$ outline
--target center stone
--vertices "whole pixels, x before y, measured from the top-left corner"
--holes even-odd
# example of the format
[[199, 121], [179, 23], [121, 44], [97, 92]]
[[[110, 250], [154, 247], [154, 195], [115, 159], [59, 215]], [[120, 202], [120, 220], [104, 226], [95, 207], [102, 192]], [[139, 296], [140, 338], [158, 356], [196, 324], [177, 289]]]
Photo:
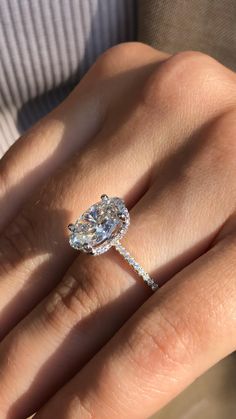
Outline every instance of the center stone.
[[69, 240], [70, 244], [73, 248], [94, 254], [101, 254], [108, 250], [112, 245], [115, 239], [118, 240], [124, 235], [127, 230], [129, 223], [129, 214], [123, 200], [119, 198], [110, 198], [103, 194], [101, 201], [93, 205], [86, 211], [82, 215], [76, 222], [77, 223], [68, 226], [72, 233]]

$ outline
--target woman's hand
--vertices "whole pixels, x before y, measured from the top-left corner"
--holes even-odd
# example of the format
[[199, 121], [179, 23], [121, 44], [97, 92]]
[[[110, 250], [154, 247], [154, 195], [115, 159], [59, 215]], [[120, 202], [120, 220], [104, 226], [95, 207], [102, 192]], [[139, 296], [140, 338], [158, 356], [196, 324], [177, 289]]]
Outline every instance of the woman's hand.
[[[236, 349], [236, 304], [236, 183], [236, 75], [211, 58], [199, 53], [181, 53], [171, 57], [140, 44], [131, 43], [113, 48], [102, 56], [67, 100], [19, 140], [0, 162], [1, 227], [0, 246], [0, 390], [0, 418], [23, 419], [38, 409], [37, 419], [112, 418], [146, 418], [169, 401], [209, 367]], [[126, 247], [162, 287], [154, 295], [113, 250], [97, 258], [77, 253], [69, 247], [67, 226], [104, 193], [124, 198], [131, 212], [131, 225], [124, 241]]]

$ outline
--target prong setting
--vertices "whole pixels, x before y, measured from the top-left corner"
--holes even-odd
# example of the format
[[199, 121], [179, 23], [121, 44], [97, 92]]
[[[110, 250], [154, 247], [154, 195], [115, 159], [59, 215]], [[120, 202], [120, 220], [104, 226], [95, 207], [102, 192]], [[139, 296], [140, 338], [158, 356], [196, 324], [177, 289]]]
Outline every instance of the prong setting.
[[101, 195], [101, 199], [103, 202], [107, 202], [109, 199], [108, 195], [104, 194]]
[[83, 246], [83, 250], [88, 253], [92, 253], [93, 250], [91, 246], [90, 247], [88, 243], [84, 243]]
[[126, 215], [124, 213], [120, 213], [120, 212], [116, 215], [118, 215], [119, 219], [123, 221], [124, 223], [126, 220]]
[[73, 232], [77, 229], [76, 228], [75, 224], [71, 223], [68, 225], [68, 229], [72, 232]]

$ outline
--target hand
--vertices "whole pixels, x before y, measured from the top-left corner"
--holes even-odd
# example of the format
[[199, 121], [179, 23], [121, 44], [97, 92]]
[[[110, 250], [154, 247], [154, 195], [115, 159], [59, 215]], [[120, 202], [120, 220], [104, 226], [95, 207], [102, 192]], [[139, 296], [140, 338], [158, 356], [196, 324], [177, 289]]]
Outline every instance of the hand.
[[[171, 57], [140, 44], [131, 43], [113, 48], [101, 57], [66, 101], [39, 123], [14, 145], [0, 162], [1, 226], [0, 249], [0, 332], [2, 340], [0, 346], [0, 417], [9, 419], [24, 418], [37, 410], [36, 419], [112, 418], [146, 418], [173, 398], [198, 376], [219, 360], [235, 350], [236, 302], [236, 184], [236, 78], [235, 74], [211, 58], [199, 53], [181, 53]], [[69, 247], [67, 226], [104, 193], [124, 198], [131, 212], [131, 226], [123, 241], [126, 247], [162, 287], [154, 295], [113, 249], [98, 258], [75, 252]]]

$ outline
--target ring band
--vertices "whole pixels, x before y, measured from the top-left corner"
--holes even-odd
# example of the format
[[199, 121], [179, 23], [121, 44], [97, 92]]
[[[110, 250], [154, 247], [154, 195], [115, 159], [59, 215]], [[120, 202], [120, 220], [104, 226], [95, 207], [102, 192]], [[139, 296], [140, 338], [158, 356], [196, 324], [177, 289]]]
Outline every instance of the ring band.
[[125, 205], [124, 201], [120, 198], [116, 197], [109, 197], [103, 194], [100, 201], [94, 204], [79, 217], [74, 224], [69, 224], [68, 227], [71, 233], [69, 239], [69, 243], [73, 248], [95, 256], [106, 252], [113, 246], [119, 253], [137, 273], [150, 288], [154, 291], [158, 290], [158, 285], [141, 266], [129, 253], [122, 245], [120, 241], [126, 233], [130, 224], [130, 217], [129, 212]]

